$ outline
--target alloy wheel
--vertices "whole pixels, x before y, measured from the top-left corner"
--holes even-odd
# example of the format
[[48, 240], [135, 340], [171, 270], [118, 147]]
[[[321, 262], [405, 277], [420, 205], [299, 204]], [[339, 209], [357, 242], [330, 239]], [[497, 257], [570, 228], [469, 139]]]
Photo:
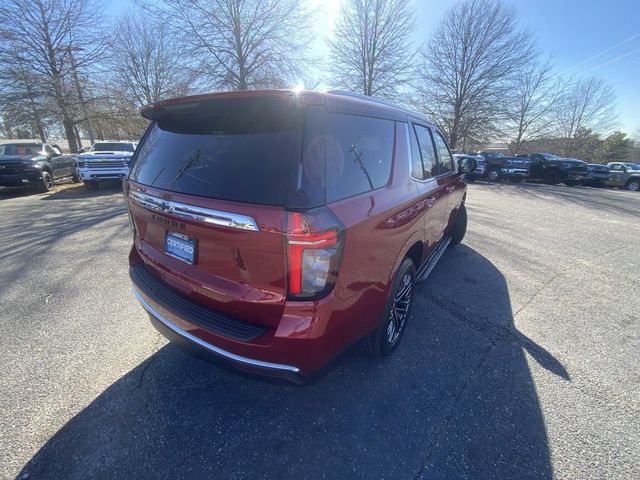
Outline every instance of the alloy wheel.
[[46, 191], [49, 191], [53, 189], [54, 184], [53, 177], [47, 172], [43, 172], [42, 176], [42, 180], [45, 187]]
[[413, 292], [413, 280], [411, 274], [407, 272], [403, 277], [398, 290], [394, 298], [393, 305], [390, 311], [387, 329], [387, 341], [391, 346], [398, 340], [406, 323]]

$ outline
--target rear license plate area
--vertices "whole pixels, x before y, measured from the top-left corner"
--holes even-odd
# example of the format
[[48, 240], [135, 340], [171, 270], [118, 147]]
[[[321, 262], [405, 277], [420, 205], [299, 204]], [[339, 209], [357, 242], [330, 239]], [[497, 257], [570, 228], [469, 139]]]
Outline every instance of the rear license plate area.
[[197, 253], [197, 240], [181, 233], [166, 231], [165, 237], [164, 250], [165, 254], [184, 262], [192, 265], [196, 263]]

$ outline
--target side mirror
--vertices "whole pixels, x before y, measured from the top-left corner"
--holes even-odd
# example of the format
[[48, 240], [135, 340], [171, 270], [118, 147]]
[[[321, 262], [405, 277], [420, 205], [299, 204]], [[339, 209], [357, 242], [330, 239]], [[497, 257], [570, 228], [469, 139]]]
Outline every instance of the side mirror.
[[85, 153], [85, 149], [84, 148], [80, 148], [77, 152], [79, 154]]
[[475, 158], [469, 157], [463, 157], [458, 160], [458, 172], [461, 173], [466, 173], [466, 174], [474, 172], [477, 168], [477, 162]]

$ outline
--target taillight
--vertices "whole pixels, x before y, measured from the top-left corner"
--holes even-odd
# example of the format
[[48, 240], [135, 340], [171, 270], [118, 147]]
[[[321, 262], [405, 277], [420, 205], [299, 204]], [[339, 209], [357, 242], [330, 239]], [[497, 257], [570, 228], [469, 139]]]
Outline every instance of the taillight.
[[302, 213], [298, 212], [287, 212], [287, 226], [286, 240], [288, 268], [288, 293], [290, 298], [301, 299], [317, 299], [329, 293], [334, 287], [337, 277], [343, 239], [343, 227], [328, 209], [323, 208]]
[[129, 191], [130, 189], [127, 180], [125, 180], [122, 182], [124, 198], [125, 206], [128, 215], [130, 226], [135, 240], [137, 232], [134, 220], [130, 209], [129, 200]]

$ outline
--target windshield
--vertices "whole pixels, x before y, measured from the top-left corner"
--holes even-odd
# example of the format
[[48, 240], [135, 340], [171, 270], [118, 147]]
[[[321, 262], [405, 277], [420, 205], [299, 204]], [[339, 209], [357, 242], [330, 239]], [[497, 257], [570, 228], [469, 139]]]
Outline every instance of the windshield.
[[16, 155], [20, 156], [25, 155], [38, 155], [42, 154], [42, 144], [5, 144], [0, 146], [0, 155]]
[[132, 143], [107, 142], [99, 142], [101, 143], [96, 143], [92, 146], [91, 151], [102, 152], [115, 151], [119, 151], [134, 152], [134, 147]]
[[489, 158], [503, 158], [505, 155], [503, 153], [499, 152], [485, 152], [485, 155]]
[[561, 160], [562, 158], [556, 155], [548, 153], [545, 153], [541, 155], [548, 160]]

